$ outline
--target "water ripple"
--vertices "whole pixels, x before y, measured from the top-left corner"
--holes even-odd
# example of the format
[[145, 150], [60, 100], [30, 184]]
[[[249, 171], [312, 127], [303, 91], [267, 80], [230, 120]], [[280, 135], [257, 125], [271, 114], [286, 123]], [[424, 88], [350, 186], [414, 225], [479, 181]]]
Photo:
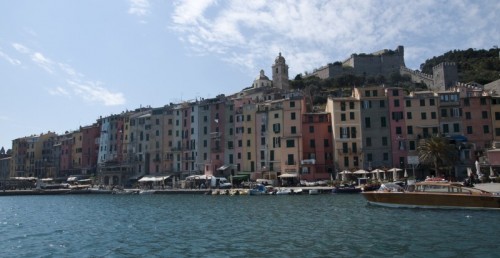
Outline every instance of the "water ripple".
[[497, 212], [407, 209], [393, 209], [368, 206], [360, 195], [276, 196], [220, 196], [174, 195], [122, 196], [108, 195], [69, 196], [16, 196], [0, 198], [0, 223], [2, 230], [1, 250], [8, 251], [10, 257], [222, 257], [261, 257], [266, 256], [289, 257], [429, 257], [495, 257], [498, 242], [494, 237], [500, 228], [497, 222], [500, 216]]

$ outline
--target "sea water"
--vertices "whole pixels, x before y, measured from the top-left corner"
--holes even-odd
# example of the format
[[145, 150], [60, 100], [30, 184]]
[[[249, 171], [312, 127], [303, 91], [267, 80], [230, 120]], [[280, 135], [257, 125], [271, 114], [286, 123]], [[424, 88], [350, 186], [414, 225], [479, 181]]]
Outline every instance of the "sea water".
[[70, 195], [48, 196], [0, 196], [0, 257], [6, 257], [500, 257], [498, 252], [500, 223], [500, 212], [493, 211], [437, 210], [388, 208], [369, 206], [361, 195], [322, 194], [316, 195], [273, 196], [221, 196], [199, 195]]

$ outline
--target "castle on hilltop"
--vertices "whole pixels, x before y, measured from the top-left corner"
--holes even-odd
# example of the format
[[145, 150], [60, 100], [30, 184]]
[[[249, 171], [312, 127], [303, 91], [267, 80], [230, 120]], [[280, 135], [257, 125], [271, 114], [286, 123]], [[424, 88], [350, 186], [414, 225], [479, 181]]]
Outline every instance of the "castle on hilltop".
[[358, 76], [364, 76], [369, 77], [382, 75], [388, 78], [391, 74], [399, 72], [401, 66], [405, 67], [404, 58], [404, 46], [399, 46], [394, 50], [389, 50], [385, 49], [369, 54], [351, 54], [351, 56], [342, 62], [337, 62], [328, 64], [325, 66], [315, 69], [310, 75], [319, 77], [319, 78], [324, 79], [335, 78], [345, 74], [352, 74]]

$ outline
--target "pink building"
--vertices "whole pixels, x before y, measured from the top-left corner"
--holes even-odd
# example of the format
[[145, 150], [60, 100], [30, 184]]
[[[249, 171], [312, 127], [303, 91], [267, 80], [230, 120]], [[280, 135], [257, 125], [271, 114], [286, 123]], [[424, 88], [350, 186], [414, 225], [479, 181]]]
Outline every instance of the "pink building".
[[333, 144], [333, 138], [330, 113], [306, 113], [302, 115], [302, 136], [303, 156], [301, 160], [301, 164], [300, 172], [302, 180], [315, 181], [321, 179], [329, 179], [334, 171]]

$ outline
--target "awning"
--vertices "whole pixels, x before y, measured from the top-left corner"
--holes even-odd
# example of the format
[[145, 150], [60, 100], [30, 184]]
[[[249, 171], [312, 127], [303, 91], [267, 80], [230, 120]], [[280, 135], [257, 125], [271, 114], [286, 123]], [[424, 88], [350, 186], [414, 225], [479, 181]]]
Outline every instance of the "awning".
[[218, 170], [225, 170], [232, 166], [233, 165], [228, 164], [226, 164], [222, 166], [217, 169]]
[[298, 177], [298, 174], [294, 173], [293, 174], [291, 173], [287, 173], [283, 174], [277, 177], [285, 178], [289, 178]]
[[238, 174], [234, 176], [231, 177], [234, 179], [239, 180], [243, 180], [248, 178], [251, 176], [248, 174]]
[[66, 180], [69, 182], [77, 181], [79, 179], [76, 177], [70, 177]]
[[169, 178], [171, 176], [146, 176], [142, 177], [142, 178], [137, 181], [139, 182], [155, 182], [162, 181]]

